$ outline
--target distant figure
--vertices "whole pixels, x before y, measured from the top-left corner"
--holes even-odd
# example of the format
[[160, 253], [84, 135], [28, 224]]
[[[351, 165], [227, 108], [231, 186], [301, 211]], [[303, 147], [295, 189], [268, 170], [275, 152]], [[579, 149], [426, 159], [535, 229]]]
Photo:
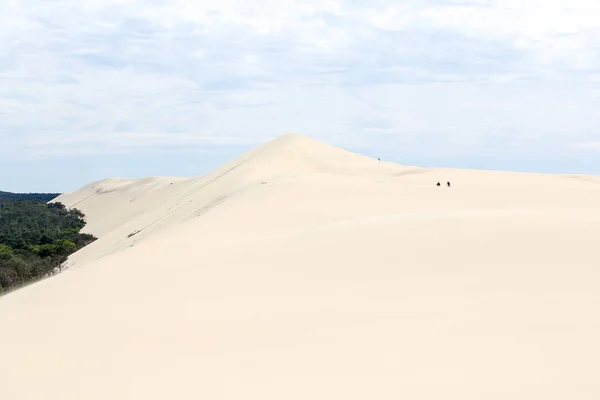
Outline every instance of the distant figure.
[[451, 186], [451, 185], [449, 181], [447, 183], [448, 188], [449, 187]]
[[441, 186], [440, 182], [438, 182], [436, 186], [439, 186], [437, 187]]
[[380, 163], [380, 158], [378, 156], [378, 160]]

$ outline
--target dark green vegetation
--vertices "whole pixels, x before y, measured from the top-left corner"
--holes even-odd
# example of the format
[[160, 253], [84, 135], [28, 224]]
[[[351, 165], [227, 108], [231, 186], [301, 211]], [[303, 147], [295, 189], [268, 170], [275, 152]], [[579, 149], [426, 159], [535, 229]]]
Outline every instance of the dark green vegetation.
[[60, 193], [15, 193], [0, 191], [0, 199], [25, 200], [32, 200], [46, 203], [54, 199], [60, 195]]
[[67, 209], [62, 203], [54, 203], [46, 204], [44, 200], [51, 195], [41, 194], [34, 194], [32, 198], [7, 198], [1, 196], [4, 192], [0, 192], [0, 295], [6, 292], [51, 275], [61, 270], [61, 264], [65, 262], [68, 256], [96, 239], [93, 235], [79, 233], [85, 225], [84, 215], [78, 209]]

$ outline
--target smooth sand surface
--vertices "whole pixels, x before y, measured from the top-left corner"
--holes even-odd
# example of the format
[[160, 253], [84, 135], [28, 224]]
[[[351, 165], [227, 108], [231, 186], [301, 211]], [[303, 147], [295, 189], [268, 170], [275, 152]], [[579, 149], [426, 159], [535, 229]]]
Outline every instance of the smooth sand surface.
[[0, 399], [260, 399], [384, 399], [471, 400], [494, 399], [600, 399], [600, 177], [405, 167], [360, 156], [296, 135], [287, 135], [254, 150], [201, 178], [108, 179], [56, 199], [87, 213], [88, 230], [100, 239], [69, 258], [68, 271], [0, 298]]

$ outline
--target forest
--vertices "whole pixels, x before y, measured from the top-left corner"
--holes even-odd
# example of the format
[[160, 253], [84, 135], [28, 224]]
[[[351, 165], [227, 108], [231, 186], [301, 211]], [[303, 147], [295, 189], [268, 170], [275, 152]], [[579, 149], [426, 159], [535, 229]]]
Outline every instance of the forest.
[[61, 266], [67, 259], [69, 255], [97, 239], [94, 236], [80, 232], [85, 225], [85, 215], [77, 209], [67, 209], [61, 202], [46, 203], [47, 199], [53, 199], [58, 196], [51, 194], [38, 193], [30, 194], [16, 194], [5, 192], [0, 192], [0, 295], [41, 279], [48, 277], [62, 270]]
[[31, 200], [43, 202], [48, 202], [54, 199], [60, 195], [60, 193], [15, 193], [0, 191], [0, 199], [25, 200]]

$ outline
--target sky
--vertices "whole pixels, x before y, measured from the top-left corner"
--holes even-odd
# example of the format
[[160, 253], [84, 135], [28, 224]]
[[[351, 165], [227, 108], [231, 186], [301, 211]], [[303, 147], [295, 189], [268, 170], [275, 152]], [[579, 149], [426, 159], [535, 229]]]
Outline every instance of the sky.
[[199, 176], [260, 144], [287, 133], [299, 133], [352, 151], [407, 165], [560, 173], [600, 174], [600, 0], [396, 0], [218, 0], [0, 0], [0, 190], [66, 192], [107, 177]]

